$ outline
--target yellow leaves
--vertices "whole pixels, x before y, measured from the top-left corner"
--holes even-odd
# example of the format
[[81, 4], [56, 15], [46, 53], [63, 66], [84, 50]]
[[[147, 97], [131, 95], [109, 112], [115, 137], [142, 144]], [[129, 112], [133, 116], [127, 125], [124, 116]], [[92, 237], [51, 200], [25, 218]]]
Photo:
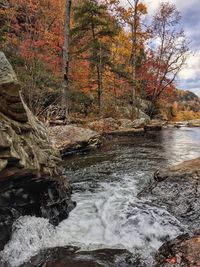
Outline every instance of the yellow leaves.
[[112, 54], [114, 55], [115, 61], [119, 62], [120, 61], [122, 62], [125, 58], [125, 60], [129, 60], [131, 55], [131, 44], [129, 36], [125, 31], [121, 30], [117, 36], [115, 37], [115, 41], [112, 46]]
[[138, 6], [138, 11], [142, 14], [144, 15], [148, 13], [147, 10], [147, 6], [145, 4], [141, 3], [139, 3]]

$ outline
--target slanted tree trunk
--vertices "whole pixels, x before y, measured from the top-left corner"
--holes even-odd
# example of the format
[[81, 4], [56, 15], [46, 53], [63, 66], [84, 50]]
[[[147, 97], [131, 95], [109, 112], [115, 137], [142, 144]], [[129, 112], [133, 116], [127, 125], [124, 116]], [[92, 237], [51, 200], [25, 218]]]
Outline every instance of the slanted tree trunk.
[[66, 120], [68, 118], [69, 114], [69, 48], [70, 30], [70, 24], [71, 6], [71, 0], [66, 0], [65, 18], [64, 25], [64, 38], [63, 57], [63, 89], [62, 106], [65, 113]]

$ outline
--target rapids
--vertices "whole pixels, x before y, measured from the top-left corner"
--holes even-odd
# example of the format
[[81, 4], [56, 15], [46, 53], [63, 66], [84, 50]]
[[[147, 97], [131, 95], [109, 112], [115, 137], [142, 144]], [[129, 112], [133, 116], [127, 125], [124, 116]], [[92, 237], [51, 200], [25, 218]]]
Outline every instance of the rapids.
[[151, 265], [153, 254], [166, 240], [173, 238], [182, 233], [187, 229], [187, 225], [183, 225], [173, 216], [167, 212], [164, 206], [157, 206], [153, 205], [150, 198], [138, 198], [137, 195], [149, 182], [152, 177], [155, 170], [190, 159], [200, 156], [200, 130], [197, 128], [183, 128], [179, 129], [170, 129], [154, 133], [149, 133], [144, 137], [124, 137], [114, 139], [107, 142], [101, 150], [96, 151], [83, 155], [77, 155], [65, 160], [65, 167], [67, 176], [69, 177], [73, 187], [73, 200], [77, 202], [77, 206], [70, 214], [68, 219], [62, 222], [55, 229], [46, 219], [27, 216], [19, 218], [13, 226], [13, 235], [11, 240], [5, 247], [1, 254], [2, 259], [10, 264], [11, 267], [19, 266], [43, 249], [70, 245], [79, 247], [83, 250], [91, 250], [103, 248], [117, 248], [126, 249], [133, 253], [139, 253], [143, 259]]

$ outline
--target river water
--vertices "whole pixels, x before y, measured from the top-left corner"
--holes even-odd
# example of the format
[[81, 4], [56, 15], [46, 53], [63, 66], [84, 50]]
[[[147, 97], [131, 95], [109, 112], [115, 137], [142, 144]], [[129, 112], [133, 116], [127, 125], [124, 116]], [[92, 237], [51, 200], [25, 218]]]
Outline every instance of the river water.
[[55, 228], [49, 224], [47, 219], [26, 216], [20, 218], [14, 225], [14, 231], [12, 239], [6, 246], [0, 256], [12, 266], [19, 266], [43, 249], [68, 245], [77, 246], [84, 250], [92, 250], [102, 248], [123, 248], [127, 249], [133, 253], [139, 253], [144, 260], [151, 264], [153, 253], [167, 240], [175, 237], [186, 230], [187, 226], [183, 225], [174, 217], [165, 210], [165, 207], [160, 207], [153, 205], [150, 198], [138, 198], [137, 195], [149, 182], [153, 175], [154, 171], [161, 168], [200, 156], [200, 130], [197, 128], [183, 128], [179, 129], [170, 129], [159, 132], [149, 133], [144, 137], [125, 137], [111, 140], [106, 143], [102, 149], [85, 155], [76, 156], [65, 160], [66, 174], [70, 179], [74, 189], [73, 200], [77, 202], [77, 206], [70, 214], [68, 219], [62, 222]]

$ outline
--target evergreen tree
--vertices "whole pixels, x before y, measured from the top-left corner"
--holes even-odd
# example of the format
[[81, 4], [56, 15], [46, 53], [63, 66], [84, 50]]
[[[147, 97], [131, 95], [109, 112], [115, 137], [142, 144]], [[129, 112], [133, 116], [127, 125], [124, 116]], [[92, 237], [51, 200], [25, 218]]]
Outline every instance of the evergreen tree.
[[84, 0], [81, 4], [75, 7], [74, 14], [74, 18], [75, 24], [72, 30], [72, 34], [76, 41], [78, 40], [82, 45], [82, 51], [87, 51], [87, 60], [89, 60], [90, 64], [92, 70], [95, 70], [97, 79], [96, 79], [98, 91], [98, 104], [99, 112], [101, 115], [103, 105], [102, 101], [103, 85], [103, 74], [106, 67], [110, 65], [110, 61], [111, 55], [109, 41], [115, 34], [117, 30], [117, 26], [115, 22], [108, 13], [106, 6], [98, 3], [96, 0]]

